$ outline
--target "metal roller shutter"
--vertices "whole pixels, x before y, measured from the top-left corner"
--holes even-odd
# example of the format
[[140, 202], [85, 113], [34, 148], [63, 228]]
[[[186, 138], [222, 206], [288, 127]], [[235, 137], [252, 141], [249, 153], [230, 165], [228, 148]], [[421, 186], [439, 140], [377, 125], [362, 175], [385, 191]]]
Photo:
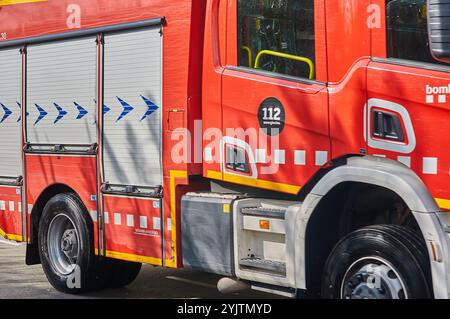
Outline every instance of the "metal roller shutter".
[[162, 39], [158, 28], [112, 34], [105, 36], [104, 71], [104, 167], [105, 181], [111, 184], [141, 186], [157, 186], [162, 185], [161, 142], [161, 109], [162, 105], [161, 90], [161, 45]]
[[27, 111], [29, 115], [27, 119], [27, 142], [34, 144], [91, 144], [96, 142], [96, 105], [97, 51], [96, 38], [86, 38], [35, 45], [29, 46], [27, 50]]
[[13, 49], [0, 50], [0, 60], [2, 64], [0, 71], [0, 164], [0, 176], [15, 178], [21, 175], [21, 99], [22, 77], [22, 58], [18, 47]]

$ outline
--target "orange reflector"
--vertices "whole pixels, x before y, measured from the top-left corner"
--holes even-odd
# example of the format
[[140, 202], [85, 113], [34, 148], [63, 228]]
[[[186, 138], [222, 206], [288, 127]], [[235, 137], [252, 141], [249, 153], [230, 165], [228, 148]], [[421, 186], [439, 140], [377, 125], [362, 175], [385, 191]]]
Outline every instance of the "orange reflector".
[[442, 257], [440, 247], [439, 245], [432, 241], [430, 241], [430, 243], [432, 251], [432, 256], [434, 261], [438, 262], [442, 262]]
[[269, 230], [270, 228], [270, 221], [266, 220], [260, 220], [259, 223], [260, 229], [262, 229]]

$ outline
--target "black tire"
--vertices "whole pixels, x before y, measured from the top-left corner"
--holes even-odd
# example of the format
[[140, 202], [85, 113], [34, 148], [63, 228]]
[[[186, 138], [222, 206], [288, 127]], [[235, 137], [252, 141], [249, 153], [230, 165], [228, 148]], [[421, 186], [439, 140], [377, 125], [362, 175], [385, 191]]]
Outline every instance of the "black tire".
[[128, 285], [132, 283], [136, 279], [140, 272], [142, 265], [141, 263], [130, 262], [118, 260], [111, 259], [107, 261], [110, 263], [111, 275], [107, 284], [106, 283], [106, 288], [120, 288]]
[[[40, 257], [43, 269], [51, 285], [56, 289], [62, 292], [74, 294], [93, 290], [101, 288], [108, 275], [103, 264], [95, 254], [94, 249], [93, 223], [86, 209], [80, 199], [73, 194], [69, 193], [59, 194], [50, 199], [44, 208], [39, 225], [39, 229], [38, 240]], [[50, 257], [51, 251], [50, 241], [58, 243], [49, 236], [49, 230], [53, 221], [59, 219], [57, 218], [71, 221], [70, 228], [74, 226], [77, 236], [77, 247], [73, 261], [69, 259], [71, 265], [75, 265], [75, 270], [70, 273], [65, 273], [58, 270], [56, 259]], [[53, 246], [53, 252], [56, 248], [58, 246]]]
[[[395, 297], [413, 299], [427, 299], [432, 297], [430, 262], [424, 241], [416, 232], [408, 228], [392, 225], [378, 225], [364, 228], [351, 233], [341, 240], [334, 248], [325, 265], [322, 283], [322, 297], [329, 299], [360, 298], [389, 299]], [[368, 287], [366, 283], [375, 278], [370, 276], [371, 272], [365, 272], [370, 265], [381, 266], [385, 270], [392, 269], [387, 272], [388, 276], [378, 276], [379, 290], [372, 282]], [[384, 289], [388, 286], [380, 283], [392, 282], [397, 289], [400, 282], [402, 288], [394, 293], [389, 289]]]

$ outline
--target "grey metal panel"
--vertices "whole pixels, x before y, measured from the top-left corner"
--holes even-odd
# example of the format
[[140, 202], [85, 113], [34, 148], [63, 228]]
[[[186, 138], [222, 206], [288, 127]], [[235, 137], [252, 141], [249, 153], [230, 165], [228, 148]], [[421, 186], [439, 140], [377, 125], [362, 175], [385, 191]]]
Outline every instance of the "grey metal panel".
[[21, 175], [21, 107], [22, 67], [22, 58], [18, 48], [14, 49], [0, 50], [0, 59], [1, 63], [0, 74], [0, 149], [0, 176], [9, 177], [17, 177]]
[[183, 254], [183, 264], [184, 266], [226, 276], [233, 276], [234, 268], [233, 260], [232, 227], [232, 215], [227, 209], [224, 213], [224, 205], [231, 205], [234, 199], [239, 198], [237, 193], [233, 198], [229, 195], [212, 194], [212, 196], [204, 196], [201, 194], [188, 194], [182, 198], [181, 209], [182, 240]]
[[85, 38], [28, 46], [27, 51], [27, 113], [27, 141], [31, 143], [46, 144], [91, 144], [97, 142], [96, 131], [96, 103], [97, 71], [97, 46], [94, 37]]
[[161, 95], [162, 75], [161, 67], [162, 63], [161, 48], [162, 39], [159, 28], [152, 28], [105, 35], [104, 72], [104, 128], [103, 145], [104, 181], [112, 184], [127, 185], [152, 186], [162, 185], [162, 142], [162, 132], [161, 117], [162, 99]]

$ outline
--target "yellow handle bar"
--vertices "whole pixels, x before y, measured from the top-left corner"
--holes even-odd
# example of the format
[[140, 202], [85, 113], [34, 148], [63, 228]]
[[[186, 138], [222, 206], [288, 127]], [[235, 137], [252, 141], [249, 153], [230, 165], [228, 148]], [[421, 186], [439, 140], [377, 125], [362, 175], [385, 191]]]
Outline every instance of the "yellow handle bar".
[[307, 63], [310, 69], [309, 78], [310, 80], [314, 79], [315, 75], [315, 70], [314, 63], [311, 59], [304, 57], [283, 53], [269, 50], [263, 50], [258, 53], [258, 54], [256, 58], [255, 65], [255, 69], [259, 69], [260, 67], [260, 61], [262, 56], [267, 55], [284, 58], [287, 59]]
[[248, 66], [251, 68], [253, 64], [253, 57], [252, 50], [247, 46], [241, 46], [241, 49], [247, 52], [248, 56], [248, 62], [249, 62]]

